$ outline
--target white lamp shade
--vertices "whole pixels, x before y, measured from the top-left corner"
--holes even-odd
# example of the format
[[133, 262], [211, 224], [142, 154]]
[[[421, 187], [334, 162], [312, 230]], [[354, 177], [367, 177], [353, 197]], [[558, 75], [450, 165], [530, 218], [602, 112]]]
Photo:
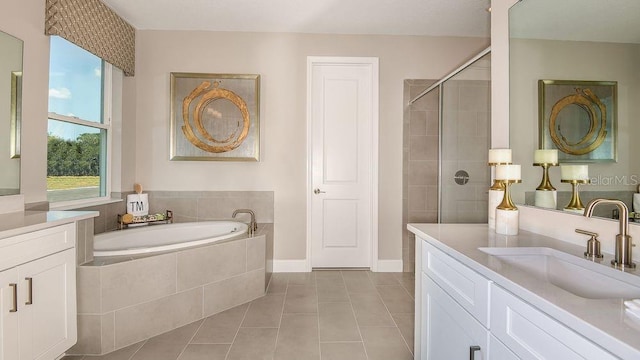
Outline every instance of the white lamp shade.
[[497, 165], [495, 173], [495, 180], [521, 180], [521, 165]]
[[488, 158], [489, 156], [488, 163], [493, 164], [511, 164], [512, 160], [512, 150], [507, 148], [498, 148], [496, 149], [491, 149], [490, 148]]
[[561, 180], [589, 180], [588, 169], [588, 165], [561, 165]]
[[537, 164], [556, 164], [558, 161], [558, 150], [554, 149], [549, 149], [547, 150], [535, 150], [534, 155], [534, 163]]

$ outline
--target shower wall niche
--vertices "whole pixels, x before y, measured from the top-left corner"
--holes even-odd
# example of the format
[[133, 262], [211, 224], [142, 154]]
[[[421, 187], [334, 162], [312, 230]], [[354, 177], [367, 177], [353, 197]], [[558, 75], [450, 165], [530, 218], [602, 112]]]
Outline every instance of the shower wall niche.
[[[487, 205], [490, 173], [487, 163], [487, 155], [490, 144], [490, 53], [485, 53], [477, 57], [442, 80], [405, 80], [404, 91], [405, 109], [404, 113], [403, 160], [403, 264], [405, 272], [413, 272], [415, 266], [414, 239], [412, 234], [406, 230], [406, 223], [486, 223], [488, 219]], [[414, 101], [419, 95], [429, 88], [433, 88]]]

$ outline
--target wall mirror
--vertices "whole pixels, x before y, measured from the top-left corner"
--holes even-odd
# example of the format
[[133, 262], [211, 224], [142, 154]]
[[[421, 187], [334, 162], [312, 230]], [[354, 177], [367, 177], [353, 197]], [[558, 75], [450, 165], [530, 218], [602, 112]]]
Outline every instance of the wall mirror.
[[20, 193], [20, 139], [22, 119], [22, 97], [23, 41], [4, 32], [0, 31], [0, 123], [2, 127], [0, 134], [0, 176], [0, 195], [14, 195]]
[[[559, 80], [573, 82], [617, 82], [617, 128], [612, 130], [617, 132], [617, 158], [607, 162], [583, 162], [589, 166], [590, 185], [582, 186], [580, 194], [584, 203], [595, 197], [617, 198], [625, 201], [632, 211], [632, 198], [640, 182], [640, 1], [634, 0], [602, 1], [598, 0], [521, 0], [509, 10], [510, 54], [510, 143], [513, 150], [513, 162], [522, 165], [522, 183], [512, 187], [514, 202], [533, 206], [535, 190], [542, 180], [542, 168], [532, 165], [534, 161], [534, 150], [541, 148], [539, 141], [539, 80]], [[558, 192], [557, 208], [562, 209], [570, 200], [571, 184], [561, 183], [560, 167], [551, 167], [549, 171], [551, 182]], [[612, 217], [611, 209], [602, 209], [598, 215], [605, 217]]]

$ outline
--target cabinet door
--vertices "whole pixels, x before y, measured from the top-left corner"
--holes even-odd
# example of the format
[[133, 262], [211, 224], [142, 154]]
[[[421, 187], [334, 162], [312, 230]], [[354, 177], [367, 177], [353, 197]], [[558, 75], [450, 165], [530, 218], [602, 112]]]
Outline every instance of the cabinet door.
[[21, 308], [19, 313], [20, 319], [20, 360], [53, 359], [60, 355], [74, 344], [77, 339], [76, 304], [75, 249], [70, 249], [24, 264], [18, 268], [22, 287], [19, 298]]
[[422, 359], [435, 360], [467, 360], [472, 358], [470, 352], [472, 346], [479, 346], [480, 350], [474, 352], [474, 360], [487, 360], [488, 331], [450, 296], [423, 272], [422, 279], [423, 296], [422, 301], [422, 319], [421, 340]]
[[13, 360], [18, 359], [18, 316], [17, 307], [18, 305], [16, 295], [18, 290], [18, 273], [16, 268], [0, 272], [0, 360]]

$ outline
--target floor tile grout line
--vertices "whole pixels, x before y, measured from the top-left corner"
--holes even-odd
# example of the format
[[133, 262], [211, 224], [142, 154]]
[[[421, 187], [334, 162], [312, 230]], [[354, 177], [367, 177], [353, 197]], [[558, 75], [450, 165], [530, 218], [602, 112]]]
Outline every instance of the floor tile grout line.
[[316, 300], [317, 320], [318, 342], [318, 351], [319, 359], [322, 359], [322, 354], [320, 334], [320, 307], [319, 296], [317, 280], [317, 273], [314, 277], [314, 282], [316, 290]]
[[206, 318], [200, 320], [201, 322], [197, 329], [195, 331], [192, 335], [189, 340], [184, 347], [177, 357], [176, 360], [180, 359], [180, 358], [183, 354], [189, 345], [190, 345], [200, 329], [201, 329], [206, 319]]
[[[369, 359], [369, 357], [365, 343], [364, 338], [361, 331], [355, 311], [352, 300], [351, 295], [347, 287], [346, 291], [354, 318], [356, 321], [356, 326], [360, 337], [362, 341], [363, 347], [365, 354], [366, 359]], [[343, 278], [343, 282], [345, 282], [345, 288], [346, 286], [346, 281], [344, 281], [344, 276]], [[368, 276], [366, 277], [370, 280]], [[341, 271], [341, 275], [342, 277], [342, 273]]]
[[407, 341], [400, 330], [396, 321], [392, 314], [389, 310], [387, 305], [381, 295], [377, 287], [378, 286], [374, 286], [379, 297], [392, 320], [395, 325], [395, 327], [398, 331], [399, 334], [406, 346], [412, 356], [414, 355], [412, 349], [407, 342]]
[[130, 356], [128, 360], [132, 360], [135, 356], [147, 343], [149, 339], [145, 340], [144, 340], [143, 344]]
[[286, 279], [287, 279], [285, 288], [284, 297], [284, 298], [280, 315], [280, 320], [278, 324], [275, 341], [273, 351], [273, 357], [275, 357], [275, 353], [277, 346], [277, 345], [279, 338], [280, 332], [280, 328], [282, 324], [282, 320], [284, 315], [284, 308], [285, 308], [288, 291], [289, 285], [289, 274], [287, 274]]
[[251, 307], [251, 303], [250, 303], [245, 310], [242, 318], [239, 324], [233, 339], [229, 347], [225, 356], [225, 360], [228, 359], [230, 352], [235, 342], [239, 332], [242, 327], [242, 323], [244, 322], [244, 318], [245, 319], [250, 307]]

